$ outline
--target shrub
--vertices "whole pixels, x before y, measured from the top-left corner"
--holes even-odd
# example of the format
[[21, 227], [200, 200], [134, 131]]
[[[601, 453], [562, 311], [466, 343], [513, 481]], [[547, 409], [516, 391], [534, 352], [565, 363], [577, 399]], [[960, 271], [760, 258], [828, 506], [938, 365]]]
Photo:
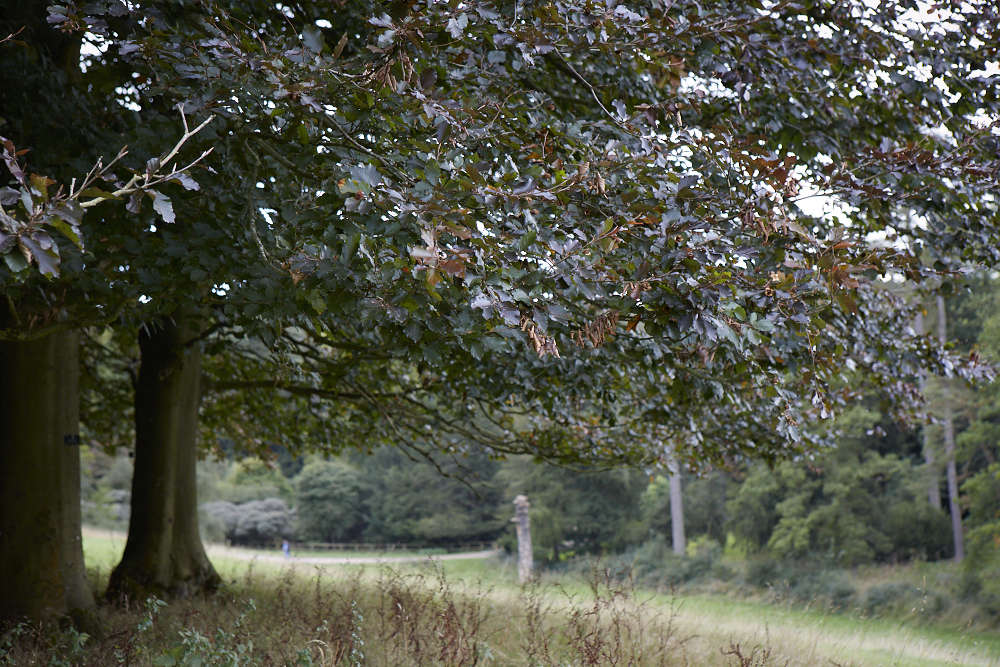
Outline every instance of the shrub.
[[908, 611], [912, 607], [917, 595], [917, 591], [913, 586], [903, 582], [890, 582], [873, 586], [866, 592], [862, 606], [862, 610], [868, 615], [876, 616], [886, 614], [896, 615], [902, 612]]
[[222, 532], [231, 543], [255, 546], [267, 545], [293, 533], [293, 514], [283, 500], [275, 497], [262, 500], [238, 504], [225, 501], [216, 501], [203, 504], [201, 509], [205, 519], [205, 534]]
[[291, 534], [293, 530], [293, 516], [284, 501], [278, 498], [270, 498], [262, 500], [253, 501], [239, 505], [240, 517], [232, 537], [233, 543], [264, 546], [275, 542], [283, 537]]
[[720, 562], [722, 547], [713, 538], [705, 537], [691, 541], [688, 554], [682, 556], [674, 553], [664, 537], [658, 536], [647, 541], [626, 557], [631, 566], [635, 579], [644, 585], [663, 588], [672, 588], [685, 584], [712, 579], [730, 579], [733, 574], [731, 570]]
[[952, 543], [950, 520], [943, 510], [931, 506], [923, 496], [906, 501], [900, 500], [889, 504], [885, 519], [885, 533], [892, 545], [893, 553], [897, 558], [906, 559], [917, 558], [925, 560], [935, 560], [947, 557], [951, 553]]
[[779, 582], [780, 563], [775, 559], [765, 556], [749, 559], [747, 564], [745, 576], [745, 582], [750, 585], [760, 588], [767, 588]]
[[847, 608], [856, 595], [857, 591], [843, 572], [836, 570], [816, 570], [797, 573], [793, 573], [793, 577], [790, 581], [789, 591], [793, 597], [802, 602], [823, 604], [832, 610], [841, 611]]

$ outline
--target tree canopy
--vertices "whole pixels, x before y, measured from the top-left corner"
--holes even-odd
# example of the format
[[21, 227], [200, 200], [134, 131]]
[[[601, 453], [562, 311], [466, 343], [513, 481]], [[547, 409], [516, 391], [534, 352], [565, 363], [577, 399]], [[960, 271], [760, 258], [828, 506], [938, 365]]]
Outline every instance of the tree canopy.
[[[803, 439], [802, 422], [830, 413], [845, 393], [847, 368], [909, 402], [919, 363], [949, 364], [908, 331], [906, 306], [881, 285], [885, 275], [936, 285], [967, 263], [995, 261], [996, 89], [985, 67], [995, 46], [989, 5], [969, 3], [928, 18], [903, 3], [712, 3], [696, 6], [659, 3], [392, 3], [384, 15], [359, 2], [332, 11], [324, 3], [153, 5], [141, 16], [108, 2], [52, 9], [52, 21], [66, 30], [87, 30], [111, 72], [141, 70], [132, 98], [180, 101], [192, 116], [218, 115], [211, 191], [198, 193], [176, 215], [214, 217], [205, 224], [241, 227], [241, 253], [253, 246], [266, 277], [241, 279], [216, 267], [219, 246], [196, 222], [184, 235], [212, 288], [243, 296], [225, 301], [264, 319], [287, 308], [321, 332], [320, 343], [399, 351], [422, 368], [433, 368], [452, 409], [472, 390], [506, 394], [552, 417], [587, 413], [595, 435], [620, 458], [629, 437], [648, 444], [642, 425], [657, 422], [694, 459], [770, 446], [791, 446]], [[821, 215], [804, 203], [823, 198], [836, 212]], [[585, 425], [566, 424], [580, 437]]]
[[[985, 372], [974, 357], [959, 358], [910, 327], [917, 303], [889, 286], [904, 281], [918, 291], [945, 290], [966, 267], [998, 260], [997, 8], [983, 0], [923, 8], [917, 3], [807, 0], [687, 3], [574, 0], [528, 3], [395, 0], [389, 3], [152, 1], [137, 7], [118, 0], [56, 4], [19, 0], [0, 21], [0, 131], [12, 187], [0, 191], [0, 284], [4, 291], [0, 338], [17, 341], [100, 325], [148, 352], [171, 346], [138, 373], [137, 388], [179, 410], [157, 379], [175, 371], [215, 393], [205, 412], [227, 420], [233, 436], [290, 410], [309, 419], [269, 421], [260, 432], [327, 427], [336, 446], [369, 441], [405, 442], [419, 450], [521, 452], [569, 463], [661, 462], [668, 454], [690, 465], [741, 455], [772, 460], [799, 451], [816, 436], [806, 425], [829, 416], [867, 385], [902, 413], [914, 409], [922, 370], [976, 377]], [[183, 112], [186, 160], [167, 159], [179, 128]], [[117, 174], [98, 160], [128, 144]], [[198, 402], [188, 401], [184, 433], [193, 437]]]

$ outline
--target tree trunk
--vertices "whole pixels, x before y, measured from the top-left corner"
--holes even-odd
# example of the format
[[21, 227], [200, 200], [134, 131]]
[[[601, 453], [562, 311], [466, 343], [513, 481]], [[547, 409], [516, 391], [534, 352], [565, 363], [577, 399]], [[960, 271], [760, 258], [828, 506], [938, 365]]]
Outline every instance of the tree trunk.
[[94, 601], [85, 573], [81, 538], [78, 386], [79, 374], [79, 341], [75, 331], [63, 331], [28, 341], [0, 341], [0, 622], [24, 617], [35, 620], [68, 615], [85, 628], [91, 624]]
[[684, 524], [681, 475], [676, 462], [670, 460], [670, 476], [669, 480], [670, 488], [670, 502], [673, 552], [678, 555], [684, 555], [686, 551], [686, 540]]
[[[928, 500], [931, 506], [938, 509], [942, 508], [938, 470], [936, 466], [932, 440], [930, 436], [930, 429], [925, 425], [922, 430], [923, 448], [928, 479]], [[915, 326], [918, 334], [924, 334], [924, 328], [923, 313], [918, 313], [916, 317]], [[926, 382], [923, 373], [921, 379], [921, 392], [923, 393]]]
[[196, 484], [197, 439], [201, 365], [200, 348], [196, 341], [197, 331], [186, 322], [163, 321], [143, 328], [139, 337], [141, 360], [135, 391], [136, 448], [128, 538], [122, 560], [112, 573], [107, 594], [110, 599], [143, 599], [152, 594], [173, 597], [185, 597], [213, 591], [221, 581], [207, 557], [199, 535]]
[[[944, 413], [943, 418], [944, 453], [949, 497], [949, 506], [952, 528], [954, 548], [954, 560], [960, 563], [964, 558], [964, 538], [961, 519], [961, 512], [958, 501], [958, 489], [955, 459], [955, 441], [953, 415], [950, 392], [944, 383], [943, 402]], [[947, 338], [947, 330], [945, 304], [943, 297], [937, 295], [938, 321], [938, 333], [940, 342], [943, 346]]]

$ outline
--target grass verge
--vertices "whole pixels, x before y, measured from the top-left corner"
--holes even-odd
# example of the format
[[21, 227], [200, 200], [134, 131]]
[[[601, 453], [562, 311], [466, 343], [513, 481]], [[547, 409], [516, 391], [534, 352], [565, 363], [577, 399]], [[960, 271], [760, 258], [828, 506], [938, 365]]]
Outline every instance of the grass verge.
[[[54, 626], [16, 626], [0, 637], [0, 664], [323, 665], [875, 665], [1000, 664], [1000, 642], [996, 635], [930, 628], [707, 595], [683, 596], [644, 592], [595, 568], [588, 579], [569, 575], [545, 577], [526, 588], [516, 585], [514, 568], [506, 561], [433, 561], [392, 567], [351, 565], [327, 566], [212, 556], [226, 583], [222, 592], [213, 598], [164, 602], [152, 599], [99, 610], [104, 633], [99, 639]], [[103, 585], [124, 544], [122, 540], [90, 533], [85, 536], [85, 551], [96, 585]]]

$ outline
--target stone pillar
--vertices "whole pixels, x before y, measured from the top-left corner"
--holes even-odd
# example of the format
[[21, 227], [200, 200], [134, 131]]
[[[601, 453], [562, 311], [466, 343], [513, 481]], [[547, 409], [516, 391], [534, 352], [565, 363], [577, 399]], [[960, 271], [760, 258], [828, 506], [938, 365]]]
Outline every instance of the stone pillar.
[[531, 579], [533, 567], [533, 556], [530, 531], [530, 523], [529, 512], [530, 504], [526, 496], [518, 495], [513, 502], [515, 506], [515, 516], [510, 520], [515, 523], [518, 541], [518, 567], [519, 581], [523, 584]]

